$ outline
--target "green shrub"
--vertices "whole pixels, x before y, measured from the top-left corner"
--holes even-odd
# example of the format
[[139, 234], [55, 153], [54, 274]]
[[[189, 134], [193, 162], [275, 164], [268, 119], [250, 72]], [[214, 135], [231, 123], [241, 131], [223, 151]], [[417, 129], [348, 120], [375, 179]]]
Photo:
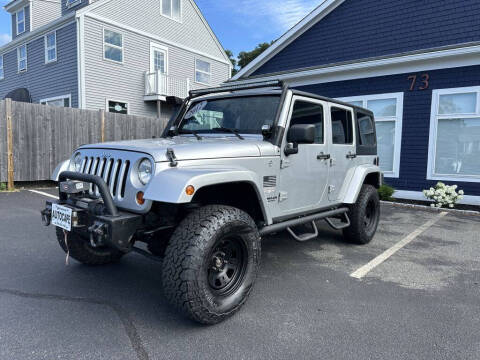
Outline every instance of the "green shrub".
[[6, 191], [7, 189], [7, 184], [5, 183], [0, 183], [0, 191]]
[[392, 187], [387, 185], [382, 185], [378, 190], [379, 195], [381, 200], [388, 201], [392, 200], [392, 197], [395, 191], [396, 190]]

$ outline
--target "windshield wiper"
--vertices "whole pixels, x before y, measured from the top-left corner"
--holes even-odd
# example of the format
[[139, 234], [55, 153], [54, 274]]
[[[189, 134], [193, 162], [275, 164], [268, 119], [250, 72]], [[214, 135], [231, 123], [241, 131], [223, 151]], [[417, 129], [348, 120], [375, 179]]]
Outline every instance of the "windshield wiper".
[[237, 136], [239, 139], [244, 140], [244, 137], [240, 135], [238, 130], [237, 129], [233, 129], [224, 127], [220, 127], [218, 128], [213, 128], [212, 131], [221, 132], [228, 132], [233, 134]]
[[181, 130], [177, 133], [180, 134], [190, 134], [194, 135], [197, 139], [197, 140], [201, 141], [203, 138], [199, 135], [198, 135], [197, 131], [191, 130]]

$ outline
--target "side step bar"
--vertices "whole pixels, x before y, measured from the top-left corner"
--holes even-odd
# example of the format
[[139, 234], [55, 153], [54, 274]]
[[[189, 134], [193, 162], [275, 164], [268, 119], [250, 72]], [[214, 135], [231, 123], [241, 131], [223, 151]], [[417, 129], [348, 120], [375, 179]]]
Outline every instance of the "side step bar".
[[286, 229], [295, 226], [313, 222], [314, 221], [345, 214], [350, 210], [345, 207], [342, 208], [340, 208], [323, 212], [302, 217], [290, 220], [275, 224], [269, 225], [264, 227], [259, 230], [260, 235], [263, 236], [273, 233], [285, 230]]
[[317, 227], [314, 220], [313, 222], [312, 220], [311, 225], [312, 227], [314, 232], [312, 233], [306, 233], [298, 235], [289, 227], [288, 226], [287, 230], [294, 239], [299, 242], [303, 242], [314, 239], [314, 238], [318, 237], [319, 232]]

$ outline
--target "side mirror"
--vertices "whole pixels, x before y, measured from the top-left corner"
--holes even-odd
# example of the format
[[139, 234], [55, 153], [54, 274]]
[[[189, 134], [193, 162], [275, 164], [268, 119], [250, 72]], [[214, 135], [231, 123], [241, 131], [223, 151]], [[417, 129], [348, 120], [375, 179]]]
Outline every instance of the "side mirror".
[[311, 144], [315, 142], [315, 125], [311, 124], [300, 124], [291, 126], [288, 132], [287, 139], [288, 143], [301, 144]]

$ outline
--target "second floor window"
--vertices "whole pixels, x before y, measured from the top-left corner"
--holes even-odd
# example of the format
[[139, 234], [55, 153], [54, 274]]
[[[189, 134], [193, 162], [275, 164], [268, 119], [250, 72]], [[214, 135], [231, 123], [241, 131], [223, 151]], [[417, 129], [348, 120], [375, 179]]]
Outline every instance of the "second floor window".
[[25, 9], [23, 8], [17, 12], [16, 15], [16, 25], [17, 35], [23, 33], [25, 30]]
[[199, 59], [196, 59], [195, 64], [195, 81], [198, 83], [209, 85], [210, 84], [211, 74], [211, 67], [210, 63], [207, 62]]
[[104, 59], [110, 60], [121, 63], [123, 62], [123, 35], [110, 30], [104, 29]]
[[3, 56], [0, 56], [0, 80], [4, 79], [4, 69]]
[[162, 15], [163, 15], [177, 21], [181, 21], [181, 0], [161, 0], [161, 9]]
[[22, 72], [27, 70], [27, 48], [26, 44], [21, 46], [17, 49], [18, 68], [18, 72]]
[[57, 60], [56, 37], [56, 32], [48, 33], [45, 37], [45, 63], [48, 63], [53, 62]]

